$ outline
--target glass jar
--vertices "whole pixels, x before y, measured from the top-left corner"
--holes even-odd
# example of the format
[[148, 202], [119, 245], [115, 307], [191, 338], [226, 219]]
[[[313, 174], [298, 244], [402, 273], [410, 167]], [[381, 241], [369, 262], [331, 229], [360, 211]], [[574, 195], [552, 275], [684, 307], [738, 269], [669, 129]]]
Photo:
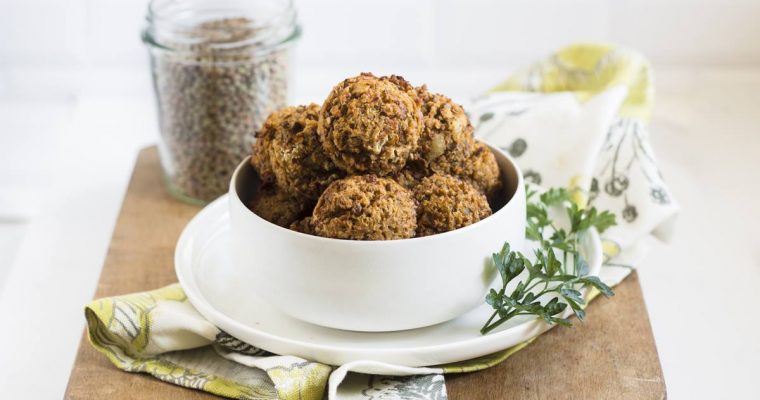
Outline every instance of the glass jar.
[[254, 134], [269, 114], [287, 104], [289, 75], [290, 49], [301, 33], [292, 0], [151, 0], [142, 37], [148, 49], [158, 111], [160, 136], [159, 147], [161, 163], [169, 192], [188, 203], [204, 204], [226, 193], [233, 169], [250, 152]]

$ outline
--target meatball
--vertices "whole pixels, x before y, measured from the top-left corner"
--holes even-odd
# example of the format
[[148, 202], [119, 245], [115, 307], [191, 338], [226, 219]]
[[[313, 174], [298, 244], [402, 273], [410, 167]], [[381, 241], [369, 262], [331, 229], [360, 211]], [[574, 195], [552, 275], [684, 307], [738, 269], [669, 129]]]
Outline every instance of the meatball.
[[369, 73], [362, 74], [345, 80], [333, 88], [320, 111], [318, 130], [324, 149], [337, 166], [350, 174], [374, 174], [384, 176], [401, 170], [417, 147], [423, 124], [423, 120], [419, 102], [412, 87], [401, 78], [396, 76], [379, 78]]
[[472, 152], [461, 162], [450, 162], [447, 157], [440, 157], [429, 167], [433, 172], [454, 175], [468, 182], [491, 199], [497, 195], [501, 188], [500, 170], [494, 155], [486, 145], [480, 142], [474, 141], [474, 147]]
[[291, 230], [311, 235], [315, 235], [313, 224], [311, 215], [302, 219], [296, 221], [292, 223], [289, 227]]
[[469, 183], [451, 175], [435, 174], [422, 180], [415, 188], [414, 194], [418, 204], [417, 236], [426, 236], [453, 230], [472, 224], [491, 215], [492, 211], [484, 194], [479, 191]]
[[468, 155], [472, 153], [475, 144], [473, 136], [473, 128], [463, 108], [444, 95], [428, 93], [427, 87], [423, 86], [417, 89], [418, 95], [422, 102], [422, 108], [424, 119], [424, 126], [416, 155], [417, 158], [428, 164], [442, 156], [446, 156], [446, 162], [453, 163], [460, 163], [466, 159]]
[[333, 181], [342, 176], [341, 171], [336, 168], [332, 161], [324, 152], [317, 134], [317, 124], [320, 106], [312, 104], [307, 106], [287, 107], [270, 114], [262, 128], [257, 134], [257, 140], [253, 146], [252, 162], [264, 182], [276, 182], [277, 186], [290, 193], [314, 202], [326, 187]]
[[321, 236], [343, 239], [362, 240], [385, 240], [409, 238], [414, 236], [416, 228], [416, 205], [412, 193], [391, 179], [378, 177], [374, 175], [350, 176], [332, 183], [321, 196], [314, 210], [312, 222], [316, 233]]
[[264, 185], [254, 195], [249, 204], [249, 209], [259, 216], [270, 222], [283, 227], [288, 227], [295, 221], [304, 215], [308, 210], [308, 204], [301, 198], [292, 195], [278, 187], [271, 185]]
[[289, 192], [302, 196], [306, 199], [316, 201], [327, 186], [333, 181], [341, 177], [342, 173], [325, 153], [321, 145], [317, 132], [318, 117], [320, 107], [314, 103], [308, 106], [288, 107], [278, 112], [274, 119], [277, 123], [273, 130], [270, 149], [270, 162], [278, 186]]

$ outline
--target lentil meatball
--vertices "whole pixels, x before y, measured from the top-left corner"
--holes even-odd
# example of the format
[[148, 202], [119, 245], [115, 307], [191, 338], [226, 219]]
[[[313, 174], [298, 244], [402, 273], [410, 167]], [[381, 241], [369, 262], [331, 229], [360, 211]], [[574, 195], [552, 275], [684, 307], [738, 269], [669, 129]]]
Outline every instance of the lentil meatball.
[[421, 101], [424, 118], [424, 125], [417, 152], [417, 158], [428, 164], [444, 155], [447, 163], [462, 163], [472, 152], [475, 144], [473, 136], [474, 129], [462, 107], [443, 95], [430, 93], [424, 85], [416, 90]]
[[419, 101], [410, 85], [399, 76], [378, 78], [368, 72], [361, 75], [347, 79], [335, 86], [324, 103], [320, 112], [318, 130], [325, 151], [338, 167], [351, 174], [364, 174], [369, 173], [384, 176], [401, 170], [417, 147], [423, 124]]
[[292, 195], [278, 187], [271, 185], [264, 185], [255, 193], [249, 204], [249, 209], [259, 216], [270, 222], [283, 227], [288, 227], [308, 211], [308, 204], [302, 199]]
[[441, 157], [431, 164], [430, 168], [433, 172], [454, 175], [470, 183], [477, 189], [486, 195], [490, 199], [494, 198], [501, 188], [500, 170], [494, 155], [486, 145], [481, 142], [474, 141], [474, 147], [472, 152], [461, 162], [450, 162], [447, 157]]
[[333, 181], [341, 177], [342, 173], [325, 153], [318, 138], [317, 129], [319, 111], [320, 107], [314, 103], [308, 106], [288, 107], [272, 115], [272, 134], [269, 155], [272, 170], [278, 186], [291, 193], [299, 195], [309, 200], [316, 201], [327, 186]]
[[453, 230], [472, 224], [491, 215], [492, 211], [484, 194], [479, 191], [469, 183], [450, 175], [436, 174], [425, 178], [415, 187], [414, 194], [418, 204], [417, 236], [426, 236]]
[[321, 236], [343, 239], [362, 240], [386, 240], [410, 238], [414, 236], [416, 228], [416, 205], [412, 193], [391, 179], [378, 177], [374, 175], [353, 176], [333, 182], [323, 193], [315, 207], [312, 220], [315, 232]]

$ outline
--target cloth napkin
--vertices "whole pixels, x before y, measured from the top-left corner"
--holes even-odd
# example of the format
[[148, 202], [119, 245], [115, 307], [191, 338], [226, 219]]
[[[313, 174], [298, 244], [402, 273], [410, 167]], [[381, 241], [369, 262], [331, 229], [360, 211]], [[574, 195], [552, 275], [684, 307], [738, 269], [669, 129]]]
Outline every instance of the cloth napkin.
[[[647, 123], [653, 103], [652, 75], [648, 62], [636, 52], [611, 46], [582, 44], [564, 48], [546, 59], [517, 72], [508, 80], [466, 105], [478, 137], [506, 150], [517, 160], [529, 182], [546, 187], [564, 186], [570, 189], [576, 202], [610, 210], [617, 214], [619, 225], [607, 231], [603, 238], [606, 261], [601, 276], [609, 284], [617, 284], [631, 272], [636, 261], [643, 253], [640, 239], [651, 234], [667, 240], [678, 207], [664, 182], [648, 140]], [[477, 371], [499, 363], [529, 344], [524, 343], [485, 357], [444, 366], [410, 368], [368, 361], [359, 361], [340, 366], [330, 366], [287, 355], [274, 355], [231, 337], [206, 320], [192, 307], [179, 285], [175, 284], [158, 290], [96, 300], [85, 307], [89, 341], [117, 367], [125, 371], [146, 373], [166, 382], [231, 398], [248, 399], [321, 399], [325, 396], [344, 399], [390, 399], [395, 398], [446, 399], [444, 374]], [[358, 367], [373, 374], [353, 373]]]

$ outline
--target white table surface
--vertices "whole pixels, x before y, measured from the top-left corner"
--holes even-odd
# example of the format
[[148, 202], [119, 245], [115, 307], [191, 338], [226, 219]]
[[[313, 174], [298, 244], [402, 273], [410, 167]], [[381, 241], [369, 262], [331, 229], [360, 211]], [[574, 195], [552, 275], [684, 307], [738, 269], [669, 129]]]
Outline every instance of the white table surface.
[[[84, 325], [82, 307], [92, 297], [137, 149], [156, 141], [155, 113], [146, 74], [110, 70], [101, 74], [90, 74], [81, 92], [59, 98], [0, 97], [0, 330], [0, 398], [61, 398]], [[639, 270], [670, 397], [676, 399], [717, 398], [756, 398], [760, 392], [757, 361], [760, 357], [755, 303], [760, 299], [760, 208], [755, 205], [760, 193], [757, 155], [760, 151], [760, 69], [657, 68], [657, 102], [651, 128], [655, 150], [667, 181], [683, 207], [674, 241], [667, 245], [651, 239], [651, 251]], [[413, 82], [427, 81], [433, 90], [444, 92], [458, 100], [476, 94], [506, 75], [506, 71], [412, 70], [403, 72]], [[357, 71], [299, 71], [293, 98], [298, 102], [319, 100], [336, 81]]]

